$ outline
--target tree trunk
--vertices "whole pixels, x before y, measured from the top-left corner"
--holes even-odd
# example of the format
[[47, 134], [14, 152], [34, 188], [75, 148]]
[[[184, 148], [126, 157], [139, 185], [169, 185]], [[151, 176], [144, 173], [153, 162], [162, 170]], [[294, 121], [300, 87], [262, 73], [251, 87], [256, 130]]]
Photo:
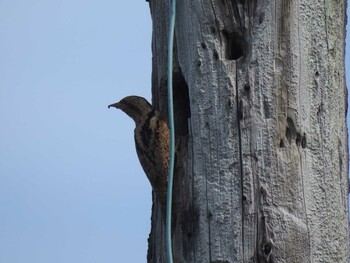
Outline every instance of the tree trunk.
[[[216, 0], [188, 1], [178, 0], [175, 34], [174, 61], [174, 93], [176, 137], [176, 167], [173, 202], [173, 238], [174, 262], [349, 262], [348, 201], [348, 152], [346, 118], [347, 109], [344, 64], [345, 15], [346, 1], [256, 1], [238, 1]], [[153, 63], [152, 82], [153, 104], [162, 112], [167, 113], [166, 64], [168, 25], [168, 1], [149, 0], [153, 24]], [[159, 205], [154, 202], [152, 213], [152, 226], [149, 239], [148, 262], [165, 262], [164, 225]]]

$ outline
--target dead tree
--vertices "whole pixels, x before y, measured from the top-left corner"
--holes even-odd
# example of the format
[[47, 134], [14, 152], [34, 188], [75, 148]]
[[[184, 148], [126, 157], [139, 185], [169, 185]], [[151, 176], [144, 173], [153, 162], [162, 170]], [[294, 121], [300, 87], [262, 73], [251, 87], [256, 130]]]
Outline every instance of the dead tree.
[[[348, 152], [346, 118], [347, 109], [344, 64], [345, 15], [346, 1], [277, 1], [261, 0], [241, 1], [216, 0], [188, 1], [178, 0], [175, 34], [174, 61], [174, 92], [176, 139], [176, 170], [174, 186], [172, 231], [173, 237], [174, 262], [349, 262], [348, 205]], [[153, 103], [160, 111], [167, 113], [166, 69], [168, 14], [168, 1], [149, 0], [153, 25], [152, 51], [153, 55], [152, 89]], [[152, 226], [149, 239], [148, 262], [165, 262], [164, 229], [159, 205], [155, 201], [152, 211]]]

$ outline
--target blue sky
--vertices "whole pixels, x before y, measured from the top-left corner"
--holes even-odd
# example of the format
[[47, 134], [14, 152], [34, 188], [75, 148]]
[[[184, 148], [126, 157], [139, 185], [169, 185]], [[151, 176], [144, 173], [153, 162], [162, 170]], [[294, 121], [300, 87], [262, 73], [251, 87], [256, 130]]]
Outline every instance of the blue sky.
[[151, 20], [148, 4], [144, 1], [118, 3], [114, 1], [46, 0], [1, 0], [0, 5], [0, 230], [0, 262], [18, 263], [129, 262], [146, 262], [147, 239], [150, 228], [151, 189], [138, 162], [134, 147], [133, 134], [134, 124], [126, 115], [113, 109], [108, 110], [106, 106], [127, 95], [136, 94], [151, 99]]
[[144, 1], [132, 2], [104, 1], [53, 1], [41, 0], [29, 1], [1, 0], [0, 5], [0, 160], [0, 262], [22, 263], [95, 262], [146, 262], [147, 242], [150, 224], [151, 189], [138, 163], [134, 147], [132, 119], [114, 109], [107, 110], [107, 105], [131, 94], [137, 94], [150, 99], [151, 57], [151, 22], [148, 4]]

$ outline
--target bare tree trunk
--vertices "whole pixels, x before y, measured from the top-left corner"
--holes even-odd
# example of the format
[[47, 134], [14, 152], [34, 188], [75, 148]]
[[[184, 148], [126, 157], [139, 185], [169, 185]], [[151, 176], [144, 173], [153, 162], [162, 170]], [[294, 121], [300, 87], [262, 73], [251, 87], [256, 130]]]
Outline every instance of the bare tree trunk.
[[[175, 35], [174, 92], [176, 136], [176, 171], [173, 202], [173, 238], [174, 262], [349, 262], [348, 213], [348, 153], [346, 119], [347, 110], [344, 65], [345, 16], [346, 1], [256, 1], [238, 1], [216, 0], [188, 1], [178, 0]], [[166, 63], [168, 19], [168, 1], [149, 0], [153, 24], [153, 63], [152, 82], [153, 104], [161, 111], [166, 113]], [[152, 227], [149, 240], [148, 262], [165, 262], [164, 229], [160, 209], [154, 202], [152, 216]]]

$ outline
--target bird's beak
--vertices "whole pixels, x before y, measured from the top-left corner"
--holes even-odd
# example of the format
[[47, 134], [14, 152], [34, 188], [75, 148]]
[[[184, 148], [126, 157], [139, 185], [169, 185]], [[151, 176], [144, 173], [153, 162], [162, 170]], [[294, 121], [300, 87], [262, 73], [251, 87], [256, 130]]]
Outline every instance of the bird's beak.
[[112, 104], [108, 106], [108, 108], [112, 107], [119, 108], [119, 104], [120, 106], [119, 102]]

